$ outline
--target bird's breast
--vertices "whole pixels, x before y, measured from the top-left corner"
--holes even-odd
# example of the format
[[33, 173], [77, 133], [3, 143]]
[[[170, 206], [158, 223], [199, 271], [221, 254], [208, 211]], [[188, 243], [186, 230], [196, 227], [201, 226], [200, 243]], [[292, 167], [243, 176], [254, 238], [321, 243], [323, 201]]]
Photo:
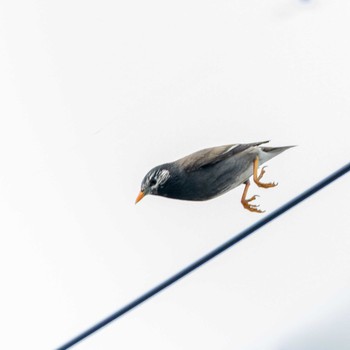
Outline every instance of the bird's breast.
[[204, 167], [192, 172], [184, 172], [171, 176], [163, 188], [158, 190], [158, 195], [170, 198], [177, 199], [195, 201], [203, 201], [211, 199], [221, 195], [245, 182], [252, 174], [252, 166], [247, 165], [237, 162], [233, 164], [229, 162], [222, 162], [209, 167]]

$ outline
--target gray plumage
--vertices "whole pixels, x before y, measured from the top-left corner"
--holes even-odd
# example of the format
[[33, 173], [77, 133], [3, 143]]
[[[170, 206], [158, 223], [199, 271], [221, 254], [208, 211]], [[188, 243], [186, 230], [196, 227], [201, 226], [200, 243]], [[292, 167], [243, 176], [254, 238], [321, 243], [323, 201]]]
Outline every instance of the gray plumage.
[[289, 148], [294, 146], [278, 147], [271, 147], [261, 146], [270, 141], [264, 141], [246, 144], [234, 144], [204, 149], [177, 160], [173, 162], [160, 165], [149, 171], [143, 180], [141, 186], [142, 198], [144, 195], [151, 194], [177, 199], [197, 201], [202, 201], [214, 198], [248, 181], [253, 174], [253, 162], [257, 157], [260, 165], [271, 159]]

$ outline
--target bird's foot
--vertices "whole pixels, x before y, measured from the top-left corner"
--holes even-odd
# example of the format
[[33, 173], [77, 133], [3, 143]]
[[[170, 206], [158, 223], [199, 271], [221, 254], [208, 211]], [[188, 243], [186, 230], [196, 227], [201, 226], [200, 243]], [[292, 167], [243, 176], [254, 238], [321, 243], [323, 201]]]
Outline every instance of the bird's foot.
[[250, 204], [249, 202], [253, 201], [254, 200], [259, 196], [257, 195], [255, 195], [248, 199], [244, 198], [241, 199], [241, 202], [244, 208], [252, 212], [263, 213], [264, 211], [259, 209], [259, 205]]
[[263, 176], [265, 174], [265, 170], [263, 170], [267, 167], [265, 165], [261, 170], [259, 176], [258, 174], [258, 170], [259, 162], [257, 157], [254, 161], [253, 168], [253, 179], [257, 186], [264, 188], [269, 188], [274, 187], [278, 185], [279, 184], [274, 182], [268, 183], [266, 183], [260, 182], [260, 180]]

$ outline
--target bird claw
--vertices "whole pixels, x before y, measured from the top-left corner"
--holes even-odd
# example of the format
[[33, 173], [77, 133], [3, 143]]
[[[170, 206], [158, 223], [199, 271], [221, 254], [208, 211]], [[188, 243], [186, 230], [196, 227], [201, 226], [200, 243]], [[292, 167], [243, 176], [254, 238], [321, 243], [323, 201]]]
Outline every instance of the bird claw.
[[259, 197], [259, 195], [255, 195], [250, 198], [248, 199], [245, 199], [246, 202], [250, 202], [254, 200], [258, 197]]
[[261, 179], [265, 173], [265, 170], [263, 169], [267, 168], [267, 166], [263, 166], [258, 177], [257, 177], [259, 181]]
[[266, 211], [264, 211], [260, 209], [258, 209], [260, 205], [256, 205], [248, 203], [254, 200], [258, 197], [260, 196], [256, 195], [255, 195], [248, 199], [242, 199], [241, 202], [244, 208], [252, 212], [262, 213]]
[[265, 174], [265, 170], [264, 169], [268, 166], [263, 166], [258, 176], [258, 158], [256, 158], [253, 165], [253, 179], [257, 186], [264, 188], [269, 188], [274, 187], [278, 185], [279, 184], [274, 182], [268, 183], [266, 183], [260, 182], [260, 180], [263, 176]]
[[270, 188], [275, 187], [279, 184], [274, 182], [268, 183], [262, 183], [258, 181], [258, 182], [255, 183], [260, 187], [265, 188]]

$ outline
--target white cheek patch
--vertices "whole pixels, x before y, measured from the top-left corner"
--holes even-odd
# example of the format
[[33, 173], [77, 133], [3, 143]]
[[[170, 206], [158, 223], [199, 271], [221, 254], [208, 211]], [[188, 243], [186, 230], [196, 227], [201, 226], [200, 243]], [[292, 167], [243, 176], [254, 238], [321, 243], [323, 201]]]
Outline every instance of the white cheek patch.
[[[148, 187], [154, 191], [156, 192], [159, 186], [163, 185], [168, 179], [170, 177], [170, 173], [169, 171], [165, 169], [160, 169], [162, 170], [158, 170], [155, 172], [153, 172], [147, 176], [147, 179], [144, 187]], [[153, 183], [152, 185], [150, 184]]]
[[170, 176], [170, 174], [168, 170], [163, 169], [162, 171], [161, 169], [157, 175], [157, 182], [156, 187], [157, 187], [163, 184], [167, 181]]

